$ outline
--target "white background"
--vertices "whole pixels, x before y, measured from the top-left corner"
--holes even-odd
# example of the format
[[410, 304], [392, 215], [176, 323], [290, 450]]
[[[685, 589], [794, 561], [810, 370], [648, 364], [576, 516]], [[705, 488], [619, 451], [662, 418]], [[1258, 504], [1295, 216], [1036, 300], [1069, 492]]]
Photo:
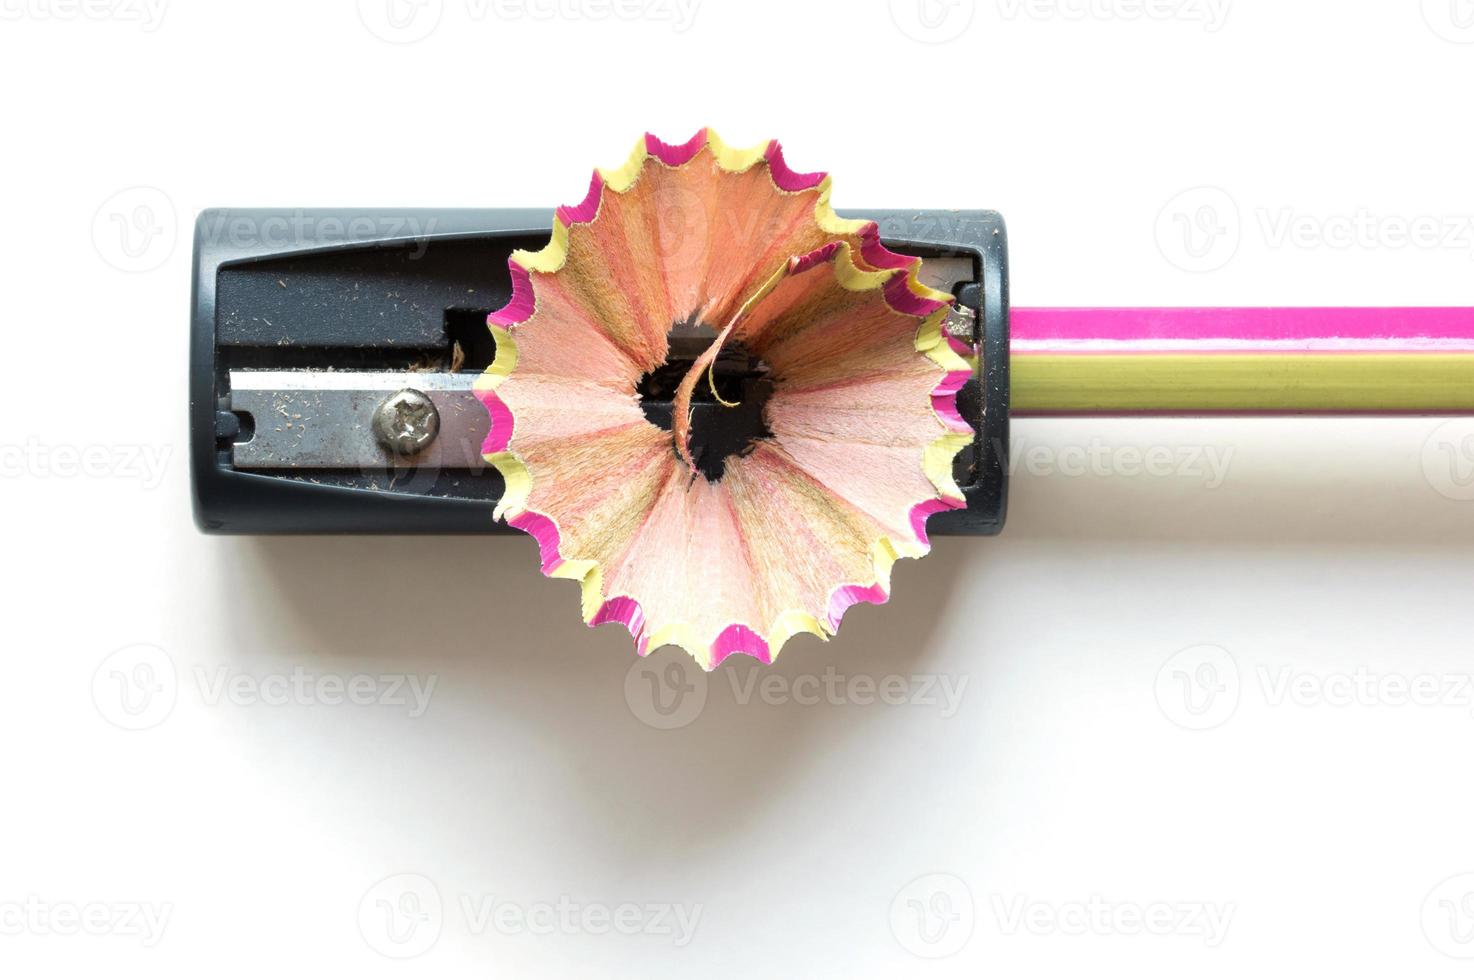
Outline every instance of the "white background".
[[[189, 518], [185, 406], [190, 222], [206, 206], [552, 205], [581, 198], [591, 166], [617, 164], [644, 129], [678, 141], [708, 123], [737, 145], [780, 136], [795, 167], [833, 171], [839, 207], [998, 207], [1011, 221], [1016, 304], [1474, 304], [1473, 19], [1467, 0], [1156, 0], [773, 2], [632, 3], [430, 0], [391, 23], [389, 0], [356, 3], [0, 0], [6, 358], [0, 405], [5, 543], [4, 791], [0, 801], [0, 972], [7, 976], [1016, 977], [1037, 976], [1466, 975], [1474, 948], [1473, 868], [1474, 423], [1423, 419], [1022, 422], [1009, 529], [999, 540], [941, 539], [932, 558], [898, 568], [893, 602], [852, 611], [834, 643], [798, 639], [771, 672], [733, 661], [663, 716], [649, 700], [675, 656], [638, 668], [622, 630], [581, 626], [573, 586], [538, 577], [529, 539], [223, 539], [200, 536]], [[1173, 450], [1171, 466], [1140, 474], [1130, 460], [1155, 446]], [[1449, 232], [1412, 245], [1397, 230], [1423, 217]], [[1208, 219], [1198, 241], [1181, 239], [1179, 217]], [[406, 675], [430, 695], [420, 704], [391, 686]], [[1228, 459], [1220, 479], [1191, 458]], [[890, 701], [867, 694], [893, 674]]]

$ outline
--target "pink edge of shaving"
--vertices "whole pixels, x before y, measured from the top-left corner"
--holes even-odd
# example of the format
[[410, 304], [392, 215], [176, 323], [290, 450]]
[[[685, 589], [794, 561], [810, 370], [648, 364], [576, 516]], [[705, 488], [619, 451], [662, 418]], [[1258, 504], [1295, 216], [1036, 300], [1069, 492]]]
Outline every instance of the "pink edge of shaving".
[[[869, 586], [850, 584], [840, 586], [831, 593], [827, 613], [830, 632], [838, 633], [844, 614], [849, 608], [860, 603], [883, 605], [889, 601], [889, 592], [878, 582]], [[921, 543], [929, 548], [930, 544], [926, 531], [927, 520], [932, 514], [964, 508], [967, 502], [951, 498], [934, 498], [915, 505], [910, 512], [910, 522], [913, 532]]]
[[830, 262], [839, 251], [843, 243], [837, 240], [828, 243], [802, 255], [790, 257], [788, 265], [788, 275], [797, 275], [808, 271], [820, 265]]
[[776, 140], [771, 140], [763, 156], [767, 162], [772, 180], [784, 192], [799, 192], [812, 189], [822, 183], [827, 175], [825, 172], [800, 173], [789, 167], [784, 159], [780, 143]]
[[[901, 314], [924, 318], [949, 305], [947, 301], [933, 299], [918, 295], [910, 289], [908, 267], [882, 271], [891, 271], [891, 275], [881, 288], [884, 300], [891, 309]], [[802, 255], [790, 257], [787, 270], [790, 275], [801, 274], [823, 264], [831, 262], [845, 244], [837, 239]], [[960, 350], [969, 354], [971, 350], [962, 344]]]
[[576, 206], [559, 206], [556, 210], [557, 219], [566, 226], [591, 222], [597, 215], [601, 201], [604, 184], [603, 176], [596, 170], [592, 175], [589, 189], [584, 199]]
[[482, 390], [476, 392], [477, 398], [486, 409], [490, 418], [490, 427], [481, 447], [483, 456], [502, 452], [506, 450], [512, 434], [515, 420], [509, 408], [496, 394], [494, 390]]
[[750, 656], [764, 664], [771, 664], [772, 658], [769, 646], [765, 639], [749, 628], [740, 624], [732, 624], [722, 631], [713, 643], [711, 649], [713, 666], [719, 665], [732, 654], [742, 654]]
[[550, 518], [534, 511], [529, 510], [508, 519], [507, 524], [531, 535], [537, 543], [540, 554], [541, 571], [545, 575], [551, 575], [563, 562], [559, 549], [560, 545], [560, 536], [556, 525]]
[[881, 240], [878, 223], [869, 220], [859, 234], [861, 243], [860, 252], [862, 258], [866, 263], [879, 270], [909, 269], [920, 261], [919, 257], [910, 256], [895, 252], [886, 247]]
[[910, 519], [913, 532], [920, 543], [929, 548], [930, 544], [926, 529], [928, 518], [936, 513], [965, 508], [966, 500], [947, 497], [941, 497], [921, 502], [911, 509]]
[[963, 386], [973, 378], [973, 372], [970, 370], [947, 372], [941, 383], [933, 390], [931, 398], [934, 411], [946, 426], [958, 432], [973, 432], [972, 426], [960, 414], [957, 404], [956, 396]]
[[645, 619], [642, 607], [638, 601], [629, 596], [616, 596], [608, 599], [602, 604], [588, 624], [593, 627], [609, 623], [618, 623], [625, 627], [636, 642], [639, 655], [646, 656], [645, 643], [642, 635], [645, 628]]
[[907, 273], [897, 270], [883, 288], [886, 302], [896, 311], [908, 315], [924, 318], [947, 306], [947, 302], [916, 295], [910, 288]]
[[523, 322], [531, 316], [535, 309], [535, 298], [530, 273], [514, 260], [509, 259], [508, 264], [512, 287], [512, 295], [504, 306], [488, 315], [488, 324], [504, 328]]
[[708, 140], [709, 130], [703, 127], [692, 138], [682, 144], [669, 144], [662, 141], [651, 133], [645, 133], [645, 144], [647, 153], [669, 167], [680, 167], [695, 158], [705, 146]]
[[828, 624], [831, 632], [838, 632], [843, 615], [851, 606], [861, 603], [876, 605], [885, 604], [889, 598], [888, 592], [878, 583], [867, 587], [856, 585], [843, 585], [833, 591], [828, 604]]

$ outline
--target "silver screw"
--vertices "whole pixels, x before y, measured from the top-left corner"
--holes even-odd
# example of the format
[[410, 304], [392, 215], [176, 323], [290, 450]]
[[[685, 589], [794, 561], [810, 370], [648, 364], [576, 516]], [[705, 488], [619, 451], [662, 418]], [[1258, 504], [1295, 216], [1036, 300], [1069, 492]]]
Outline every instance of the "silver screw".
[[375, 411], [372, 420], [373, 430], [378, 441], [393, 453], [402, 456], [412, 456], [426, 449], [437, 437], [440, 421], [438, 411], [426, 395], [416, 389], [404, 389], [386, 398]]

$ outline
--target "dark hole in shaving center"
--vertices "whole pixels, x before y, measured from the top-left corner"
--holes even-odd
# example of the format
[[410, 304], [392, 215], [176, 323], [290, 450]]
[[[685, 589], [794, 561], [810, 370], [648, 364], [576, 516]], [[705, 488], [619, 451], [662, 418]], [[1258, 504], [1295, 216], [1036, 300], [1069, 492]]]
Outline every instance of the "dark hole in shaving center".
[[[758, 441], [772, 436], [766, 425], [765, 409], [773, 388], [767, 366], [739, 344], [727, 343], [716, 362], [714, 372], [717, 390], [729, 402], [740, 402], [736, 407], [726, 407], [715, 399], [705, 378], [698, 382], [691, 404], [690, 452], [699, 472], [712, 482], [722, 479], [728, 458], [749, 454]], [[646, 419], [668, 431], [672, 425], [672, 405], [678, 387], [696, 359], [711, 345], [713, 335], [709, 331], [693, 336], [672, 335], [667, 363], [642, 377], [636, 387]]]

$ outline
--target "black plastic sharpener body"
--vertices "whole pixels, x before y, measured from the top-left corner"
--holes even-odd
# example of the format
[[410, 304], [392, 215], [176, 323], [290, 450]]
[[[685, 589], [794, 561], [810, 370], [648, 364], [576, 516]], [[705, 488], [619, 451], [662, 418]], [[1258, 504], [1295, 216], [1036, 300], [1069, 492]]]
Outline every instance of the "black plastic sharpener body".
[[[444, 398], [468, 394], [469, 380], [489, 363], [494, 347], [484, 319], [511, 295], [507, 259], [515, 248], [538, 249], [550, 236], [550, 209], [416, 209], [368, 210], [213, 209], [200, 214], [194, 233], [190, 381], [191, 470], [195, 521], [206, 533], [311, 533], [473, 534], [509, 531], [491, 515], [502, 488], [500, 476], [471, 449], [404, 461], [363, 441], [370, 396], [325, 397], [293, 388], [297, 402], [251, 400], [242, 389], [244, 379], [325, 378], [373, 377], [407, 389], [424, 376], [452, 378]], [[990, 211], [870, 211], [846, 215], [876, 220], [886, 245], [957, 273], [949, 287], [981, 353], [977, 375], [958, 396], [959, 410], [975, 429], [974, 443], [958, 457], [957, 477], [968, 506], [933, 516], [927, 528], [933, 534], [988, 535], [1002, 530], [1006, 511], [1009, 392], [1008, 241], [1002, 216]], [[474, 409], [461, 420], [468, 440]]]

